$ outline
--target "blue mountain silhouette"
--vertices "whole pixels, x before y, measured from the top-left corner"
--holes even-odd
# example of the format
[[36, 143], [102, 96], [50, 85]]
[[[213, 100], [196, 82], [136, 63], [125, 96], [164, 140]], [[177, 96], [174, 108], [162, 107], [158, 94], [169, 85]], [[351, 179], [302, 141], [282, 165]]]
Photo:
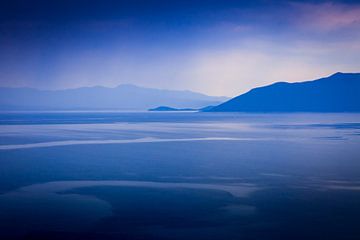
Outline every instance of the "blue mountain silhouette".
[[296, 83], [279, 82], [266, 86], [253, 89], [246, 93], [231, 99], [207, 111], [216, 112], [360, 112], [360, 73], [341, 73], [339, 72], [328, 77], [316, 80]]

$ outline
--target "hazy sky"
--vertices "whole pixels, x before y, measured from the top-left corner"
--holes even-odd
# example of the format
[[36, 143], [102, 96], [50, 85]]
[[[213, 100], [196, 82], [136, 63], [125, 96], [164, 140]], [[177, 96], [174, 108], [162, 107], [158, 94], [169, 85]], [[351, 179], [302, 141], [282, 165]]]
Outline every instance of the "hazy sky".
[[56, 1], [40, 0], [2, 0], [0, 10], [0, 86], [25, 86], [46, 89], [57, 89], [96, 85], [113, 86], [125, 83], [130, 83], [142, 86], [173, 89], [188, 89], [214, 95], [223, 95], [232, 96], [246, 91], [254, 87], [278, 81], [297, 81], [314, 79], [340, 71], [345, 72], [360, 72], [360, 1], [277, 1], [261, 0], [257, 1], [207, 0], [150, 0], [146, 1], [130, 0], [60, 0]]

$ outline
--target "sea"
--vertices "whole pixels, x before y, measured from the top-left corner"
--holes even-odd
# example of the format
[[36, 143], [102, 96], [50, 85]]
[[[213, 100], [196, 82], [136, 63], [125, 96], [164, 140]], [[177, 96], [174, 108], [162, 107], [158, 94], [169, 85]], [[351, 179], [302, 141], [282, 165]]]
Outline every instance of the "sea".
[[221, 240], [342, 239], [360, 239], [360, 113], [234, 113], [176, 112], [156, 112], [76, 111], [50, 112], [0, 112], [0, 239], [73, 240], [131, 240], [135, 239], [168, 240]]

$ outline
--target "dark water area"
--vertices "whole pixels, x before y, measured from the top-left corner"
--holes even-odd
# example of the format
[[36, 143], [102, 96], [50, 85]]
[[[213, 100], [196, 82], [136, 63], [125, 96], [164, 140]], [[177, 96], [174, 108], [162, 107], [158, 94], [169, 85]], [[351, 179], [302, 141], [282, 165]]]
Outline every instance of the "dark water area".
[[285, 114], [157, 113], [83, 112], [39, 113], [0, 113], [0, 239], [201, 239], [360, 239], [360, 226], [358, 220], [360, 209], [360, 114]]

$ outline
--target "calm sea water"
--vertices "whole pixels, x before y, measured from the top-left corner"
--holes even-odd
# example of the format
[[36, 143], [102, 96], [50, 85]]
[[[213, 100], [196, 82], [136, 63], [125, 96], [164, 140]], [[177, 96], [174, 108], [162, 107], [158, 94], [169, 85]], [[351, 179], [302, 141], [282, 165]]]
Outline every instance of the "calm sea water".
[[2, 112], [0, 116], [0, 239], [219, 239], [360, 239], [360, 227], [358, 219], [360, 211], [360, 114], [247, 114], [241, 113], [145, 112]]

